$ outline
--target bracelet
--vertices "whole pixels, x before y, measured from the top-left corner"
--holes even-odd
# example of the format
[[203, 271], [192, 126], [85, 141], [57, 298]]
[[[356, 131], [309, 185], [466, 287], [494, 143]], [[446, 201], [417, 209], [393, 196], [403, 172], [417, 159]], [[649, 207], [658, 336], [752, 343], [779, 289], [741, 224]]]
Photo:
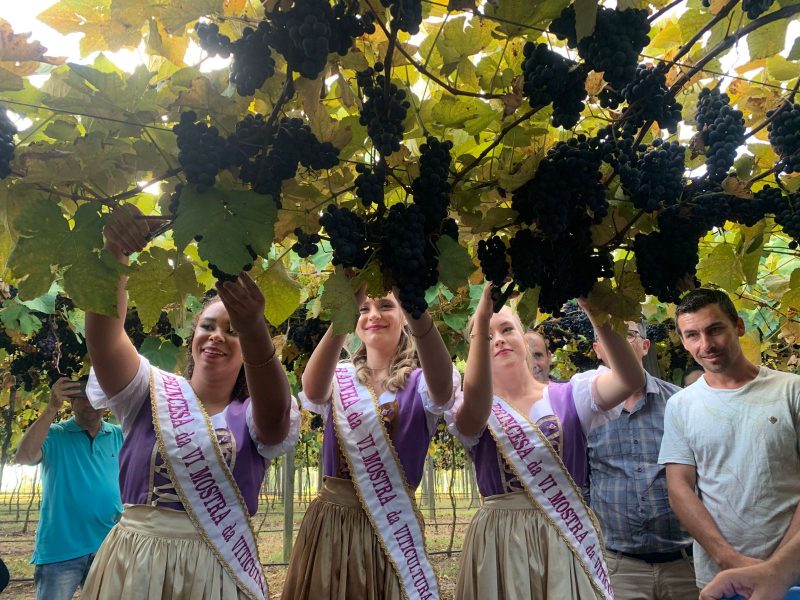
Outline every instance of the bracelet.
[[412, 332], [414, 331], [411, 331], [412, 338], [413, 337], [417, 339], [421, 339], [427, 336], [432, 330], [434, 326], [434, 322], [432, 318], [431, 319], [430, 325], [429, 327], [426, 331], [426, 332], [421, 335], [417, 335]]
[[[484, 335], [487, 337], [485, 338], [487, 341], [491, 341], [493, 339], [492, 338], [491, 334], [486, 334], [480, 334], [481, 338]], [[469, 337], [471, 339], [478, 336], [480, 335], [476, 333], [470, 333]]]
[[264, 361], [260, 363], [255, 364], [247, 362], [248, 361], [243, 360], [243, 364], [248, 367], [253, 368], [260, 368], [264, 367], [274, 360], [276, 356], [276, 348], [277, 347], [273, 346], [273, 351], [269, 357]]

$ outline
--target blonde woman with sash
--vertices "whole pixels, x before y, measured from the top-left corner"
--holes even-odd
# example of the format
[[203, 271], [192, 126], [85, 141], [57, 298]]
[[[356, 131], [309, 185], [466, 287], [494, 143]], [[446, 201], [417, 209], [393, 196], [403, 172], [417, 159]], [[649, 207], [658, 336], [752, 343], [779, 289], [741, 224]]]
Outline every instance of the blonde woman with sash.
[[[523, 327], [516, 316], [508, 306], [494, 314], [488, 285], [473, 317], [465, 376], [463, 402], [446, 415], [451, 431], [461, 439], [474, 462], [483, 505], [473, 518], [465, 538], [456, 593], [457, 600], [560, 600], [613, 599], [613, 593], [605, 564], [599, 526], [578, 490], [587, 476], [586, 434], [592, 426], [612, 417], [607, 413], [645, 383], [643, 369], [628, 343], [607, 325], [595, 326], [598, 338], [608, 350], [610, 371], [590, 379], [578, 374], [566, 383], [542, 383], [533, 378]], [[581, 307], [591, 316], [585, 302], [580, 300]]]
[[[120, 453], [120, 482], [124, 513], [97, 553], [83, 591], [82, 599], [147, 600], [266, 600], [269, 596], [249, 518], [257, 511], [259, 491], [267, 462], [295, 445], [299, 428], [299, 409], [291, 397], [287, 378], [278, 360], [263, 316], [264, 298], [252, 280], [242, 273], [236, 281], [217, 284], [218, 296], [204, 305], [189, 341], [189, 365], [186, 379], [151, 367], [147, 359], [139, 355], [123, 329], [126, 310], [125, 279], [118, 283], [118, 313], [115, 317], [86, 313], [86, 338], [93, 367], [87, 391], [93, 406], [110, 408], [122, 425], [125, 440]], [[115, 212], [105, 230], [107, 248], [122, 262], [146, 245], [147, 226], [131, 217], [139, 211], [125, 206]]]
[[322, 490], [306, 512], [295, 543], [282, 596], [283, 600], [411, 600], [440, 598], [436, 579], [425, 551], [421, 516], [414, 503], [414, 491], [421, 481], [425, 458], [439, 415], [452, 406], [461, 382], [440, 335], [427, 311], [416, 320], [402, 310], [393, 293], [381, 298], [358, 297], [360, 312], [355, 332], [362, 343], [349, 362], [338, 362], [346, 339], [329, 329], [313, 353], [303, 374], [303, 406], [325, 417], [322, 455], [325, 479]]

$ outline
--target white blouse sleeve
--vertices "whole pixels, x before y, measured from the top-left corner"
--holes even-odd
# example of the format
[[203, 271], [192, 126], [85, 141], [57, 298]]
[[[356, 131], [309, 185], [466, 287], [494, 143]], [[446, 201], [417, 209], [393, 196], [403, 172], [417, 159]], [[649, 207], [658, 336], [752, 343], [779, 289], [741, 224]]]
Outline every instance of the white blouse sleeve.
[[328, 414], [330, 413], [331, 405], [330, 401], [320, 404], [309, 400], [305, 393], [302, 390], [299, 395], [302, 408], [314, 413], [322, 416], [323, 420], [327, 419]]
[[481, 437], [486, 429], [487, 425], [484, 425], [480, 432], [475, 435], [468, 436], [461, 433], [456, 427], [455, 417], [463, 404], [463, 392], [460, 392], [455, 400], [452, 408], [444, 413], [444, 417], [448, 431], [460, 441], [464, 448], [468, 450], [478, 444]]
[[150, 362], [140, 354], [138, 370], [132, 379], [125, 388], [109, 399], [100, 386], [93, 367], [90, 372], [86, 390], [89, 400], [93, 407], [97, 409], [105, 408], [110, 409], [122, 427], [123, 435], [127, 435], [133, 422], [142, 406], [150, 397]]
[[453, 408], [454, 404], [458, 397], [463, 395], [461, 389], [461, 377], [454, 365], [452, 371], [452, 389], [450, 398], [446, 403], [441, 405], [434, 402], [430, 396], [426, 380], [422, 372], [417, 382], [416, 392], [420, 397], [426, 413], [429, 431], [435, 431], [439, 418], [448, 411]]
[[570, 380], [575, 408], [584, 434], [588, 435], [590, 430], [596, 427], [619, 417], [622, 411], [622, 403], [608, 410], [604, 410], [597, 405], [597, 399], [595, 382], [598, 376], [609, 369], [603, 365], [599, 368], [576, 374]]
[[289, 430], [284, 440], [276, 444], [264, 444], [258, 440], [252, 413], [252, 399], [246, 409], [246, 421], [250, 436], [257, 448], [258, 452], [265, 460], [270, 461], [279, 456], [283, 455], [294, 447], [297, 443], [299, 437], [301, 417], [301, 413], [296, 398], [292, 396], [290, 402], [290, 421]]

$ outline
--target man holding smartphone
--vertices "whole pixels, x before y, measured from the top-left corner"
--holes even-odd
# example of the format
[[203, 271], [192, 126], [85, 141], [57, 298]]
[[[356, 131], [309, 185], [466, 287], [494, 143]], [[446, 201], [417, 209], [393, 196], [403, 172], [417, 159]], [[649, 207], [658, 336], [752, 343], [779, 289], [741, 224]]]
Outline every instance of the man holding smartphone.
[[[103, 421], [104, 410], [95, 410], [86, 398], [85, 382], [61, 378], [52, 387], [50, 400], [39, 418], [31, 424], [20, 442], [15, 462], [25, 465], [42, 464], [42, 502], [34, 552], [31, 562], [36, 565], [34, 575], [37, 600], [68, 600], [84, 582], [95, 553], [122, 511], [119, 489], [119, 453], [123, 440], [121, 428]], [[58, 423], [52, 423], [65, 401], [69, 402], [74, 416]]]

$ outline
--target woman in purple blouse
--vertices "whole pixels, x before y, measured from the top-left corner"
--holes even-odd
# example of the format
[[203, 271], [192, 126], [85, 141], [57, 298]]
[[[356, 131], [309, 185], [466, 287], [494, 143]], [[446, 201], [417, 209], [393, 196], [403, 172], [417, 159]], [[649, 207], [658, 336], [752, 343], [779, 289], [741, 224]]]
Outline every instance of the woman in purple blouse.
[[379, 412], [376, 420], [384, 428], [413, 502], [413, 492], [421, 481], [426, 453], [440, 415], [451, 406], [460, 387], [460, 377], [451, 362], [450, 356], [429, 314], [425, 312], [417, 320], [404, 312], [393, 293], [381, 298], [366, 297], [361, 292], [357, 297], [360, 312], [355, 333], [361, 344], [348, 362], [338, 363], [347, 336], [336, 335], [330, 327], [314, 351], [303, 374], [301, 399], [304, 407], [324, 417], [323, 462], [325, 481], [322, 489], [305, 514], [292, 554], [282, 596], [283, 600], [332, 599], [367, 599], [400, 600], [402, 584], [384, 550], [384, 539], [373, 528], [376, 517], [366, 512], [363, 494], [353, 480], [359, 477], [349, 469], [363, 469], [363, 464], [343, 456], [339, 430], [334, 424], [335, 410], [331, 402], [344, 397], [338, 375], [348, 368], [373, 397], [371, 403]]
[[[196, 320], [189, 342], [187, 379], [166, 374], [171, 386], [161, 398], [156, 376], [147, 359], [139, 355], [123, 329], [127, 306], [124, 277], [119, 280], [117, 316], [86, 313], [87, 344], [93, 366], [87, 391], [93, 406], [110, 408], [120, 422], [125, 436], [120, 455], [120, 483], [124, 512], [98, 551], [83, 591], [83, 598], [134, 598], [138, 599], [185, 598], [228, 600], [259, 597], [242, 589], [242, 564], [220, 558], [225, 539], [214, 527], [238, 515], [237, 534], [247, 528], [248, 516], [255, 513], [267, 462], [295, 445], [299, 429], [299, 408], [291, 397], [288, 381], [278, 359], [263, 316], [264, 298], [252, 280], [243, 273], [236, 281], [217, 284], [218, 297], [208, 301]], [[105, 230], [106, 247], [124, 264], [131, 253], [141, 251], [147, 243], [148, 229], [134, 207], [124, 206], [115, 212]], [[227, 487], [228, 497], [211, 485], [213, 470], [201, 468], [203, 451], [208, 464], [217, 470], [219, 488]], [[189, 485], [175, 484], [176, 468], [189, 464]], [[164, 445], [170, 423], [179, 432], [175, 449]], [[244, 564], [257, 583], [261, 574], [255, 560]], [[194, 442], [203, 439], [206, 450]], [[199, 417], [192, 422], [191, 410]]]
[[[512, 468], [499, 452], [495, 439], [487, 427], [495, 399], [502, 399], [523, 419], [539, 429], [560, 460], [551, 459], [556, 468], [564, 467], [577, 486], [584, 485], [587, 473], [586, 434], [591, 427], [609, 418], [607, 412], [645, 383], [642, 368], [625, 339], [613, 332], [609, 325], [595, 326], [597, 336], [608, 350], [610, 372], [588, 378], [579, 374], [566, 383], [540, 383], [532, 375], [529, 352], [521, 322], [509, 307], [494, 313], [488, 285], [482, 296], [471, 324], [469, 354], [465, 373], [463, 403], [458, 403], [446, 416], [449, 428], [467, 448], [475, 465], [478, 484], [484, 502], [472, 521], [464, 541], [456, 598], [462, 600], [494, 599], [498, 600], [567, 599], [575, 600], [600, 597], [583, 565], [576, 557], [551, 519], [531, 499]], [[583, 309], [593, 318], [585, 301], [579, 301]]]

